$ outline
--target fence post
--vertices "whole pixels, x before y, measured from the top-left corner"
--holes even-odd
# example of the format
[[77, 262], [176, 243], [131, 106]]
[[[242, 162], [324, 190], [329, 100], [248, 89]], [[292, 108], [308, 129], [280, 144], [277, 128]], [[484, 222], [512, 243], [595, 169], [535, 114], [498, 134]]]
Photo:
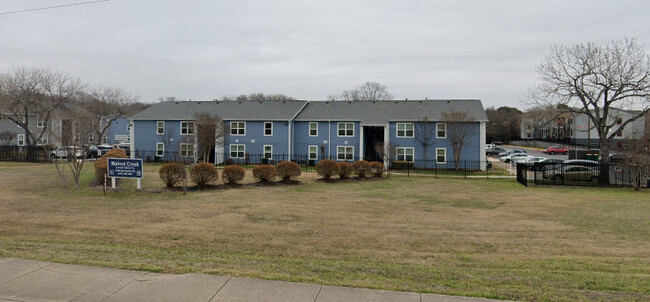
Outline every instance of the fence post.
[[467, 160], [465, 160], [464, 163], [464, 178], [467, 179]]

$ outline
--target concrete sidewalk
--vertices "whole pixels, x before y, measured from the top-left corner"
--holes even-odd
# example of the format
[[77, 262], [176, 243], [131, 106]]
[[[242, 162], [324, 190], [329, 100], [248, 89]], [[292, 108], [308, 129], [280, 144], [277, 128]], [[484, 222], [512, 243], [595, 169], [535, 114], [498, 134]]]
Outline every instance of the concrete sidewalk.
[[426, 302], [449, 301], [457, 302], [464, 301], [494, 301], [486, 299], [364, 289], [337, 287], [276, 281], [271, 281], [221, 276], [192, 274], [176, 275], [62, 264], [16, 259], [0, 259], [0, 301], [256, 301], [275, 301], [290, 302], [297, 301], [322, 302], [339, 301], [343, 302], [384, 301]]

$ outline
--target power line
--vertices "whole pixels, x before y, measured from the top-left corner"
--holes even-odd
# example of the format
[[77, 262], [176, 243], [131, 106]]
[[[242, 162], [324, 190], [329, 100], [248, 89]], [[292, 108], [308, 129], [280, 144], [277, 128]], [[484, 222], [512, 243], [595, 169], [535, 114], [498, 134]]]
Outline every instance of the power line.
[[35, 11], [51, 9], [75, 6], [84, 5], [97, 3], [111, 1], [109, 0], [96, 0], [92, 1], [88, 1], [75, 3], [52, 6], [35, 8], [21, 10], [4, 12], [0, 12], [0, 15], [16, 14], [19, 13]]

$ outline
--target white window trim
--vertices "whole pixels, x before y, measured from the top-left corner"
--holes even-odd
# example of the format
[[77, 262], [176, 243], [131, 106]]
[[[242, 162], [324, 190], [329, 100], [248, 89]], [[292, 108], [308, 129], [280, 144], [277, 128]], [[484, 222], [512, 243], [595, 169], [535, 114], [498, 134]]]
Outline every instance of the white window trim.
[[[354, 122], [338, 122], [337, 125], [337, 137], [354, 137], [355, 135], [355, 126]], [[352, 124], [352, 135], [340, 135], [340, 133], [339, 133], [341, 128], [341, 124]], [[347, 132], [347, 128], [346, 126], [346, 131], [344, 132]]]
[[[342, 159], [339, 159], [339, 151], [338, 153], [339, 148], [346, 148], [346, 149], [343, 150], [347, 150], [347, 148], [350, 148], [352, 149], [351, 156], [352, 154], [352, 159], [350, 160], [354, 160], [354, 150], [355, 150], [354, 146], [342, 145], [340, 146], [336, 146], [336, 157], [337, 161], [347, 161], [347, 159], [346, 158]], [[344, 152], [345, 155], [347, 155], [347, 152]]]
[[[447, 123], [436, 123], [436, 138], [447, 138], [447, 134], [446, 136], [448, 130], [447, 125]], [[438, 130], [439, 125], [445, 125], [445, 135], [443, 136], [438, 136], [439, 131]]]
[[[229, 156], [230, 158], [239, 159], [243, 159], [245, 158], [246, 150], [246, 145], [244, 144], [230, 144], [229, 151]], [[232, 155], [233, 151], [232, 150], [234, 146], [243, 146], [243, 152], [242, 150], [243, 156], [241, 157], [233, 157]]]
[[[435, 151], [436, 164], [445, 164], [447, 163], [446, 159], [447, 159], [446, 153], [447, 149], [445, 148], [436, 148]], [[444, 150], [444, 162], [439, 162], [438, 159], [438, 150]]]
[[[412, 150], [412, 157], [414, 159], [408, 162], [414, 162], [415, 158], [415, 151], [414, 147], [397, 147], [396, 150], [396, 160], [403, 161], [407, 161], [406, 158], [406, 150]], [[399, 151], [400, 149], [404, 149], [404, 158], [402, 159], [399, 158]]]
[[25, 144], [25, 134], [17, 134], [16, 138], [16, 142], [17, 146], [24, 146]]
[[[317, 137], [318, 135], [318, 122], [309, 122], [308, 135], [311, 137]], [[311, 134], [311, 129], [312, 131], [311, 127], [313, 125], [311, 124], [316, 125], [316, 134], [314, 135]]]
[[[157, 142], [159, 143], [156, 143], [156, 157], [160, 157], [164, 156], [165, 152], [165, 144], [161, 142]], [[160, 150], [162, 154], [159, 154], [159, 152]], [[162, 148], [159, 148], [159, 146], [162, 146]]]
[[[273, 145], [263, 145], [263, 158], [267, 158], [268, 160], [272, 160], [273, 156]], [[269, 157], [266, 157], [267, 152], [266, 151], [266, 147], [270, 147], [271, 148], [270, 155]]]
[[[159, 135], [164, 135], [165, 131], [165, 122], [163, 121], [157, 121], [156, 126], [156, 133]], [[162, 128], [162, 131], [163, 132], [159, 132], [160, 128]], [[162, 127], [160, 125], [162, 122]], [[128, 130], [130, 130], [129, 128]]]
[[[180, 134], [183, 135], [194, 135], [194, 121], [181, 121], [180, 124]], [[183, 123], [186, 123], [186, 128], [188, 133], [183, 133]], [[191, 122], [192, 126], [191, 131], [190, 129], [189, 125]], [[189, 133], [190, 131], [193, 133]]]
[[36, 120], [37, 128], [44, 128], [45, 124], [45, 120], [39, 117], [38, 116]]
[[[318, 145], [309, 145], [308, 148], [308, 160], [318, 160]], [[314, 158], [312, 158], [311, 155], [312, 154], [310, 150], [311, 150], [312, 147], [316, 148], [316, 153], [315, 151], [316, 157]]]
[[[273, 122], [264, 122], [263, 135], [266, 136], [273, 136]], [[271, 134], [266, 134], [266, 125], [269, 124], [271, 125]]]
[[[414, 138], [415, 128], [414, 123], [396, 123], [396, 137], [399, 138]], [[408, 124], [413, 125], [413, 133], [411, 136], [407, 136], [406, 133], [406, 125], [410, 125]], [[399, 135], [399, 125], [404, 125], [404, 135], [402, 136]]]
[[[193, 150], [193, 144], [189, 143], [181, 143], [179, 146], [179, 153], [180, 157], [194, 157]], [[186, 153], [187, 154], [183, 155], [183, 147], [186, 146]]]
[[[233, 136], [245, 136], [246, 134], [246, 122], [242, 121], [231, 121], [230, 124], [230, 135]], [[243, 126], [244, 132], [243, 134], [232, 134], [233, 124], [234, 123], [243, 123], [244, 127]], [[239, 129], [241, 128], [236, 128]]]

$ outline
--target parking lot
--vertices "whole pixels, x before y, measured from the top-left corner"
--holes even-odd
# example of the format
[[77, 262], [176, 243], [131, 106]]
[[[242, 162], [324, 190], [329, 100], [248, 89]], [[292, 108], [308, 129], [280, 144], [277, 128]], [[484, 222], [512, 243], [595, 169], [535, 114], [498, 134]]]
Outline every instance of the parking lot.
[[[568, 155], [558, 154], [552, 155], [543, 153], [541, 150], [523, 147], [517, 146], [512, 146], [504, 145], [500, 147], [502, 147], [507, 150], [516, 149], [521, 149], [526, 151], [530, 156], [537, 157], [543, 157], [547, 158], [564, 160], [568, 160]], [[494, 156], [497, 157], [498, 159], [498, 156]]]

